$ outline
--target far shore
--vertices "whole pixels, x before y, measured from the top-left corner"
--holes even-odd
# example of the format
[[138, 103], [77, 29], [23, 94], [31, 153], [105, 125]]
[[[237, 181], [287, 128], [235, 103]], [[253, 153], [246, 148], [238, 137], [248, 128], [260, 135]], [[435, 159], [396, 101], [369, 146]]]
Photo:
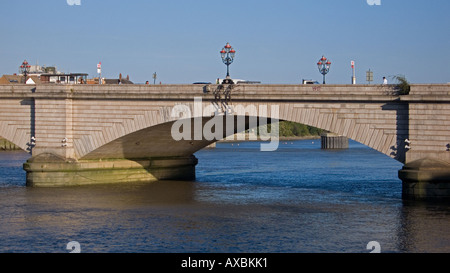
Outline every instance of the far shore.
[[[317, 135], [315, 136], [298, 136], [286, 137], [282, 136], [282, 137], [268, 139], [267, 141], [270, 140], [277, 139], [280, 141], [286, 141], [305, 140], [309, 140], [320, 139], [321, 137]], [[227, 140], [229, 139], [223, 139], [218, 141], [219, 143], [222, 142], [241, 142], [260, 141], [264, 141], [266, 140], [261, 140], [258, 136], [258, 139], [248, 139], [248, 136], [246, 136], [246, 139], [239, 139], [236, 137], [233, 139]]]

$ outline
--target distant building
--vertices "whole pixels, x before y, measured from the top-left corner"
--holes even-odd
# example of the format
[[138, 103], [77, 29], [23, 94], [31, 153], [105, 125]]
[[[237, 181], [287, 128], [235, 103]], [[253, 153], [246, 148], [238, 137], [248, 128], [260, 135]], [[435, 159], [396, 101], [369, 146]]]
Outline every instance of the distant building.
[[[119, 74], [119, 78], [117, 79], [103, 79], [103, 84], [135, 84], [132, 81], [131, 82], [128, 74], [126, 78], [124, 78], [123, 79], [122, 74]], [[98, 84], [98, 79], [97, 82]]]
[[27, 75], [26, 81], [23, 75], [3, 75], [0, 79], [0, 84], [86, 84], [88, 74], [82, 73], [71, 73], [69, 74], [50, 74], [32, 75]]
[[41, 83], [60, 84], [86, 84], [87, 82], [87, 78], [88, 74], [84, 73], [71, 73], [67, 74], [41, 74], [40, 77]]
[[23, 84], [24, 82], [24, 76], [22, 75], [3, 75], [0, 79], [0, 84]]
[[26, 78], [21, 74], [7, 75], [3, 75], [0, 79], [0, 84], [65, 84], [86, 84], [88, 74], [84, 73], [65, 73], [58, 71], [55, 66], [46, 67], [48, 66], [30, 65]]
[[[31, 65], [28, 73], [26, 74], [31, 75], [40, 76], [43, 74], [65, 74], [62, 72], [58, 71], [56, 67], [54, 66], [48, 66], [50, 67], [45, 66], [35, 65]], [[19, 70], [20, 72], [20, 69]]]
[[41, 84], [40, 78], [36, 76], [27, 76], [26, 84]]
[[[26, 78], [21, 74], [7, 75], [3, 75], [0, 79], [0, 84], [99, 84], [99, 78], [88, 79], [88, 73], [65, 73], [58, 71], [54, 65], [49, 67], [36, 65], [31, 65], [28, 72]], [[125, 78], [122, 77], [122, 74], [119, 74], [119, 78], [115, 79], [111, 79], [101, 78], [102, 84], [134, 84], [130, 79], [129, 75]]]
[[[97, 76], [96, 78], [89, 79], [88, 78], [86, 83], [89, 84], [99, 84], [99, 79]], [[103, 78], [102, 80], [102, 84], [104, 84]]]
[[[134, 84], [130, 79], [128, 75], [127, 76], [126, 78], [122, 78], [122, 76], [123, 75], [119, 74], [119, 78], [115, 79], [112, 79], [102, 78], [102, 84]], [[94, 77], [96, 78], [87, 79], [86, 83], [89, 84], [99, 84], [99, 79], [98, 77]]]
[[32, 76], [34, 75], [29, 76], [28, 75], [26, 81], [23, 75], [3, 75], [0, 79], [0, 84], [40, 84], [41, 82], [38, 76]]

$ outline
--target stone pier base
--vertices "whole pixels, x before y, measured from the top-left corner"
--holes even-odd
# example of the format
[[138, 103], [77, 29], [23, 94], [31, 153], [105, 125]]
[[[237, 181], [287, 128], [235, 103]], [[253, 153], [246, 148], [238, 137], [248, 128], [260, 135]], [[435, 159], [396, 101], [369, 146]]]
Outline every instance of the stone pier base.
[[432, 159], [422, 159], [406, 164], [399, 172], [399, 177], [403, 183], [403, 192], [402, 194], [404, 199], [414, 199], [418, 200], [423, 199], [450, 199], [450, 164], [443, 161]]
[[58, 160], [48, 160], [45, 162], [38, 159], [31, 159], [24, 164], [24, 169], [27, 173], [27, 186], [38, 187], [51, 187], [68, 186], [136, 182], [150, 182], [160, 180], [195, 180], [195, 167], [198, 162], [194, 155], [189, 157], [162, 158], [127, 160], [129, 159], [100, 160], [96, 160], [69, 162], [58, 162]]

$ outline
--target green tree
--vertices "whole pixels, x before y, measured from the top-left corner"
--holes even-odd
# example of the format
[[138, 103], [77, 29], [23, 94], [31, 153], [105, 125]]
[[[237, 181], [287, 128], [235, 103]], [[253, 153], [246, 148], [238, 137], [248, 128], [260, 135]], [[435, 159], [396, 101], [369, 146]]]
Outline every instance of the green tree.
[[[279, 135], [283, 137], [293, 137], [314, 136], [319, 136], [324, 130], [314, 127], [289, 121], [283, 121], [279, 122]], [[268, 125], [268, 132], [270, 132], [271, 127], [272, 126]]]
[[396, 80], [397, 80], [398, 84], [397, 82], [396, 88], [398, 91], [400, 95], [408, 95], [410, 91], [410, 84], [407, 80], [405, 76], [399, 75], [395, 76], [392, 77]]

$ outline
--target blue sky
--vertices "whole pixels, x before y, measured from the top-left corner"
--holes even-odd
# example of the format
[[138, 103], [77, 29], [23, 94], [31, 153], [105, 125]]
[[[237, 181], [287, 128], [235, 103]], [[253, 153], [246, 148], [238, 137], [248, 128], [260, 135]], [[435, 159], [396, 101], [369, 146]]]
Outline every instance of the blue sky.
[[356, 62], [357, 83], [365, 83], [365, 72], [370, 68], [374, 73], [374, 83], [381, 83], [382, 76], [404, 75], [411, 83], [450, 83], [450, 0], [381, 0], [381, 5], [368, 5], [367, 0], [229, 0], [225, 1], [207, 0], [171, 0], [157, 1], [80, 0], [81, 5], [68, 5], [67, 0], [2, 0], [0, 7], [0, 75], [18, 73], [18, 66], [26, 59], [32, 64], [55, 66], [62, 72], [86, 72], [91, 77], [97, 77], [96, 65], [101, 60], [103, 76], [116, 79], [119, 73], [130, 75], [130, 79], [136, 83], [152, 82], [152, 73], [157, 72], [158, 82], [175, 84], [202, 81], [213, 81], [226, 75], [226, 66], [222, 63], [219, 52], [228, 41], [237, 51], [235, 61], [230, 67], [231, 77], [271, 84], [291, 84], [300, 83], [302, 79], [322, 80], [316, 64], [323, 54], [332, 61], [331, 71], [327, 76], [327, 84], [351, 84], [351, 60]]

